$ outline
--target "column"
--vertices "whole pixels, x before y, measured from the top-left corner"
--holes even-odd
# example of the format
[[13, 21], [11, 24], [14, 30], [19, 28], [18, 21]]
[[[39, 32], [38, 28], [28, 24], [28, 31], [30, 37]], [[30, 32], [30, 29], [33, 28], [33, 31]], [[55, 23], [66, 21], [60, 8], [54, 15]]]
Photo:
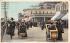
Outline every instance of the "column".
[[45, 16], [44, 18], [44, 23], [45, 21]]

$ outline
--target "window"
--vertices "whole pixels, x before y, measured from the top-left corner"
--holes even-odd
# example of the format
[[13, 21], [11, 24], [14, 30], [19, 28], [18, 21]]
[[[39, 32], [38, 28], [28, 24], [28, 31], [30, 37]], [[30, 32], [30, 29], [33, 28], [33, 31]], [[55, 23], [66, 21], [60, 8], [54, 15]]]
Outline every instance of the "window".
[[53, 7], [49, 6], [48, 5], [47, 9], [51, 9]]
[[39, 11], [39, 14], [41, 14], [41, 11]]
[[44, 10], [43, 13], [44, 15]]

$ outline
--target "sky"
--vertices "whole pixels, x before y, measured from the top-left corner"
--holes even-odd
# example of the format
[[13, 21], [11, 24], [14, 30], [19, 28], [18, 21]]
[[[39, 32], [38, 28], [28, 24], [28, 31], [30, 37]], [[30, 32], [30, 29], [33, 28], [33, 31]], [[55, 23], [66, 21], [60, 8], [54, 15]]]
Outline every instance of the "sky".
[[[38, 5], [39, 4], [39, 2], [10, 2], [8, 3], [7, 15], [9, 19], [10, 17], [13, 17], [15, 20], [18, 19], [18, 13], [23, 12], [23, 9], [32, 8], [32, 5]], [[4, 14], [3, 11], [2, 11], [2, 14], [1, 15], [2, 17], [4, 17]], [[3, 9], [2, 10], [3, 10]]]
[[[33, 8], [32, 5], [39, 5], [40, 2], [8, 2], [8, 6], [7, 13], [8, 18], [9, 18], [13, 17], [16, 21], [18, 18], [18, 13], [23, 12], [23, 9], [32, 8]], [[2, 12], [1, 15], [1, 17], [4, 17], [4, 14], [2, 10], [4, 9], [1, 9], [0, 11]], [[0, 6], [1, 8], [1, 4]], [[66, 17], [67, 17], [67, 16], [66, 15]]]

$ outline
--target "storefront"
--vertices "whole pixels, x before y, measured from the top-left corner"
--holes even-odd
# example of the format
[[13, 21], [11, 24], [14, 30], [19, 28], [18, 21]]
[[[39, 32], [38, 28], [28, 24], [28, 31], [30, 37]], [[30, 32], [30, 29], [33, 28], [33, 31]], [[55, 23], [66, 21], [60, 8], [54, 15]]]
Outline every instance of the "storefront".
[[39, 22], [43, 21], [47, 23], [48, 20], [54, 16], [45, 15], [45, 16], [38, 15], [40, 16], [34, 16], [32, 20], [35, 22]]

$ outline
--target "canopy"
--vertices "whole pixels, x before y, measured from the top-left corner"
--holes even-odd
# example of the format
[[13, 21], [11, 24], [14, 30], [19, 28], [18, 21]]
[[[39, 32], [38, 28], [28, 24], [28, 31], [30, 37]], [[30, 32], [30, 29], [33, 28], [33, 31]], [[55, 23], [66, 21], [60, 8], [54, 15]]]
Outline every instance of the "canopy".
[[64, 20], [68, 20], [68, 14], [67, 14], [60, 19]]

